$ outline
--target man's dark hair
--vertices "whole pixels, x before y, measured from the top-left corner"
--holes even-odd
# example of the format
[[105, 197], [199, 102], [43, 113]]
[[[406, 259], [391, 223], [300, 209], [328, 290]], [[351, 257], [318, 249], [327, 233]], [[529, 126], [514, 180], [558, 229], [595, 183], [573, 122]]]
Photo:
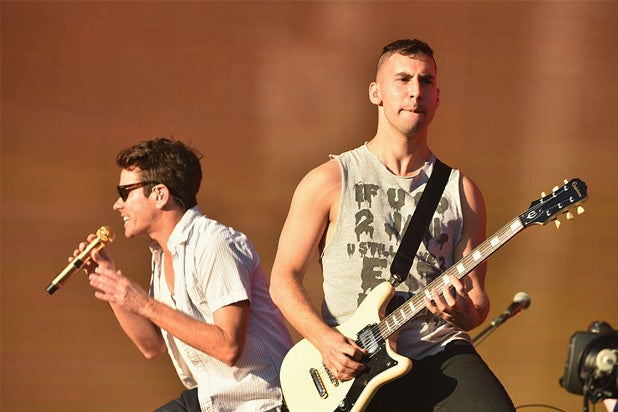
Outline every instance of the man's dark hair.
[[[435, 61], [432, 48], [426, 43], [417, 39], [399, 39], [401, 40], [396, 40], [386, 45], [383, 49], [377, 64], [377, 70], [379, 70], [382, 65], [388, 58], [394, 54], [400, 54], [404, 56], [410, 56], [412, 57], [422, 55], [430, 57]], [[437, 70], [437, 63], [436, 68]]]
[[119, 152], [116, 159], [117, 165], [126, 170], [131, 170], [138, 168], [144, 181], [152, 182], [151, 184], [144, 186], [144, 192], [147, 197], [155, 184], [164, 184], [170, 191], [172, 195], [184, 209], [189, 209], [197, 204], [196, 196], [200, 186], [202, 177], [202, 171], [200, 163], [201, 154], [183, 143], [170, 138], [158, 138], [151, 140], [143, 141]]

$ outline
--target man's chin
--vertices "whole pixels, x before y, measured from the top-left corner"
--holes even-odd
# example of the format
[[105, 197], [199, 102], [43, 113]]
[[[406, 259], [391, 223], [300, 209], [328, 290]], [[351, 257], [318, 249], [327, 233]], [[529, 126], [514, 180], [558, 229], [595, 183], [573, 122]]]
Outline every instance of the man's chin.
[[407, 137], [413, 137], [418, 134], [422, 129], [423, 131], [423, 125], [420, 123], [416, 123], [416, 124], [409, 128], [406, 133], [405, 133]]

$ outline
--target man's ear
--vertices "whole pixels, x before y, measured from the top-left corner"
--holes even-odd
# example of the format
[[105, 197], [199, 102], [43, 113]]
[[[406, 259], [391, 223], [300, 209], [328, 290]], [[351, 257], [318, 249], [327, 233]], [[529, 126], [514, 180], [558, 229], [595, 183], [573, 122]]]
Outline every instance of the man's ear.
[[380, 105], [382, 101], [381, 100], [379, 86], [376, 82], [372, 82], [369, 86], [369, 98], [371, 102], [372, 103], [376, 105]]
[[160, 185], [155, 186], [152, 191], [154, 195], [155, 199], [156, 202], [162, 205], [165, 205], [169, 199], [170, 193], [169, 194], [169, 189], [164, 185], [160, 184]]
[[440, 105], [440, 90], [438, 87], [437, 92], [436, 107], [439, 107]]

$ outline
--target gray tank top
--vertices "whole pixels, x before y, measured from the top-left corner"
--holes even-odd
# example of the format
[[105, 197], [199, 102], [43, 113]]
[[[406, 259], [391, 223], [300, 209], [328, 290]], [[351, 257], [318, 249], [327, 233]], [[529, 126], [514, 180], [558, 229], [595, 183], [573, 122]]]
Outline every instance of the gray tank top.
[[[338, 215], [332, 235], [322, 251], [321, 262], [323, 269], [325, 299], [322, 308], [323, 317], [328, 324], [335, 326], [346, 322], [364, 299], [377, 285], [390, 279], [390, 267], [402, 237], [433, 169], [435, 158], [434, 154], [415, 177], [399, 177], [390, 172], [365, 145], [333, 157], [339, 162], [342, 175], [342, 190]], [[454, 263], [454, 249], [461, 236], [463, 224], [459, 188], [460, 172], [453, 168], [439, 204], [420, 245], [408, 277], [396, 290], [396, 299], [406, 299], [426, 286]], [[441, 352], [445, 345], [455, 339], [471, 340], [467, 334], [425, 310], [402, 328], [397, 341], [397, 352], [411, 358], [418, 359]]]

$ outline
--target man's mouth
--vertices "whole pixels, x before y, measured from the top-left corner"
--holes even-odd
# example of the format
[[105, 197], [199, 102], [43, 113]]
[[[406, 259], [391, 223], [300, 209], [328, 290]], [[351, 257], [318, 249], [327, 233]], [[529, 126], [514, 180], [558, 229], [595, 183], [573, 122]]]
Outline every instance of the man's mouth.
[[424, 108], [416, 107], [414, 108], [405, 108], [401, 110], [411, 112], [417, 114], [424, 114], [425, 112]]

